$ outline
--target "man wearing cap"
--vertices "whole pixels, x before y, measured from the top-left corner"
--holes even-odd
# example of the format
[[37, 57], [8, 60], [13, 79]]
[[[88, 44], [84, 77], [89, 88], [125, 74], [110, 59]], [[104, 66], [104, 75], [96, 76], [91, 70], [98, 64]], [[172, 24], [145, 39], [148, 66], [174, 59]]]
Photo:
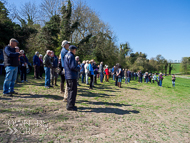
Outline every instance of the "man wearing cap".
[[34, 73], [34, 78], [37, 79], [41, 79], [39, 78], [39, 74], [40, 70], [39, 72], [40, 68], [40, 63], [41, 65], [39, 57], [37, 56], [39, 56], [39, 52], [37, 51], [36, 50], [34, 57], [33, 55], [33, 59]]
[[77, 92], [77, 82], [78, 72], [80, 71], [80, 67], [78, 67], [77, 63], [76, 65], [75, 57], [76, 51], [77, 49], [78, 48], [73, 45], [69, 46], [69, 52], [65, 55], [64, 60], [65, 76], [66, 81], [67, 85], [68, 93], [67, 104], [66, 108], [68, 109], [66, 110], [77, 111], [77, 107], [75, 105], [76, 98]]
[[3, 51], [4, 57], [4, 63], [6, 74], [6, 76], [4, 81], [3, 90], [3, 95], [6, 96], [11, 96], [12, 98], [12, 94], [19, 94], [14, 91], [14, 87], [15, 81], [17, 77], [18, 68], [19, 64], [18, 58], [20, 55], [20, 53], [15, 51], [15, 47], [17, 46], [18, 42], [16, 39], [12, 38], [13, 39], [10, 39], [9, 45], [5, 47]]
[[[64, 88], [65, 76], [64, 61], [64, 58], [65, 56], [68, 52], [69, 47], [70, 43], [69, 41], [65, 40], [63, 41], [61, 47], [62, 45], [61, 56], [61, 63], [63, 70], [61, 76], [61, 82], [60, 89], [61, 87], [61, 92], [64, 92]], [[63, 101], [67, 102], [68, 93], [67, 88], [67, 83], [65, 89], [64, 97]]]

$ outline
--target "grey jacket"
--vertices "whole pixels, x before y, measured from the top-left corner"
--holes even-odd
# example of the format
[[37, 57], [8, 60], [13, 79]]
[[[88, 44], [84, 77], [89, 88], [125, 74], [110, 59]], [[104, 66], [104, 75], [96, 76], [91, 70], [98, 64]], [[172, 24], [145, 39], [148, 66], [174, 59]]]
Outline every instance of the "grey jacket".
[[50, 67], [51, 68], [52, 67], [51, 58], [51, 57], [46, 54], [43, 59], [44, 68], [45, 67]]
[[100, 64], [99, 71], [101, 73], [103, 73], [103, 66], [104, 65]]

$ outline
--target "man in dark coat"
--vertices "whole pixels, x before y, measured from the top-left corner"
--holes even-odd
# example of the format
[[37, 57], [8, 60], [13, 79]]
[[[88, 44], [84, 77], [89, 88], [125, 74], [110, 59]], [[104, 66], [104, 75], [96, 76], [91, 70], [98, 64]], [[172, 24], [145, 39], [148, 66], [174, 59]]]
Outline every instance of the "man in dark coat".
[[67, 103], [67, 107], [66, 105], [67, 110], [76, 111], [77, 111], [77, 107], [75, 105], [76, 98], [77, 92], [77, 82], [78, 72], [80, 71], [80, 67], [77, 64], [75, 60], [75, 56], [77, 48], [78, 47], [76, 47], [72, 45], [70, 46], [69, 47], [69, 52], [65, 55], [64, 60], [65, 76], [66, 81], [67, 85], [68, 94]]
[[3, 95], [6, 96], [11, 96], [12, 98], [12, 94], [19, 94], [14, 91], [14, 84], [17, 77], [18, 68], [19, 64], [18, 58], [20, 55], [21, 54], [15, 51], [15, 46], [17, 46], [18, 42], [16, 39], [12, 38], [9, 43], [9, 45], [5, 47], [3, 51], [4, 55], [4, 63], [6, 74], [5, 81], [4, 79], [3, 91]]

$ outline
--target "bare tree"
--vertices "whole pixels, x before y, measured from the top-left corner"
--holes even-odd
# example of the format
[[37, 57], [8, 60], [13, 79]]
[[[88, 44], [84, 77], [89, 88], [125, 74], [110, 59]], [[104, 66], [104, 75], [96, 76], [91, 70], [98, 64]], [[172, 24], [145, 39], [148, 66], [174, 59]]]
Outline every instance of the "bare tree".
[[33, 1], [33, 3], [29, 2], [24, 3], [22, 6], [21, 6], [19, 11], [18, 14], [18, 19], [22, 19], [21, 18], [28, 22], [29, 23], [33, 24], [34, 23], [39, 23], [40, 19], [40, 17], [38, 7]]

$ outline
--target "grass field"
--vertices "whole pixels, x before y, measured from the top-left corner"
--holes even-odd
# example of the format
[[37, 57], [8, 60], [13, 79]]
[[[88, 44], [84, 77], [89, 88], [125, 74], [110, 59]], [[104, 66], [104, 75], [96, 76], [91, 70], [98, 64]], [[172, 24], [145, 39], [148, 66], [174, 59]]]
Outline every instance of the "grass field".
[[[136, 143], [159, 142], [190, 143], [190, 79], [176, 78], [176, 87], [173, 89], [171, 82], [171, 76], [165, 77], [163, 81], [163, 87], [159, 87], [155, 84], [150, 84], [140, 83], [133, 81], [129, 84], [123, 84], [121, 89], [114, 86], [114, 81], [106, 82], [102, 84], [98, 83], [93, 90], [88, 90], [88, 86], [82, 83], [78, 90], [76, 105], [79, 111], [75, 112], [66, 110], [66, 103], [62, 101], [63, 97], [60, 93], [59, 87], [48, 89], [44, 88], [44, 80], [34, 80], [31, 75], [28, 77], [29, 83], [18, 83], [14, 89], [20, 93], [12, 98], [0, 96], [0, 142], [41, 142], [58, 143], [56, 142], [89, 143], [93, 142], [102, 143], [112, 143], [119, 142], [126, 143], [131, 142]], [[3, 76], [0, 76], [0, 94], [2, 94]]]
[[173, 68], [171, 72], [171, 74], [179, 74], [180, 72], [180, 63], [176, 63], [172, 64]]

